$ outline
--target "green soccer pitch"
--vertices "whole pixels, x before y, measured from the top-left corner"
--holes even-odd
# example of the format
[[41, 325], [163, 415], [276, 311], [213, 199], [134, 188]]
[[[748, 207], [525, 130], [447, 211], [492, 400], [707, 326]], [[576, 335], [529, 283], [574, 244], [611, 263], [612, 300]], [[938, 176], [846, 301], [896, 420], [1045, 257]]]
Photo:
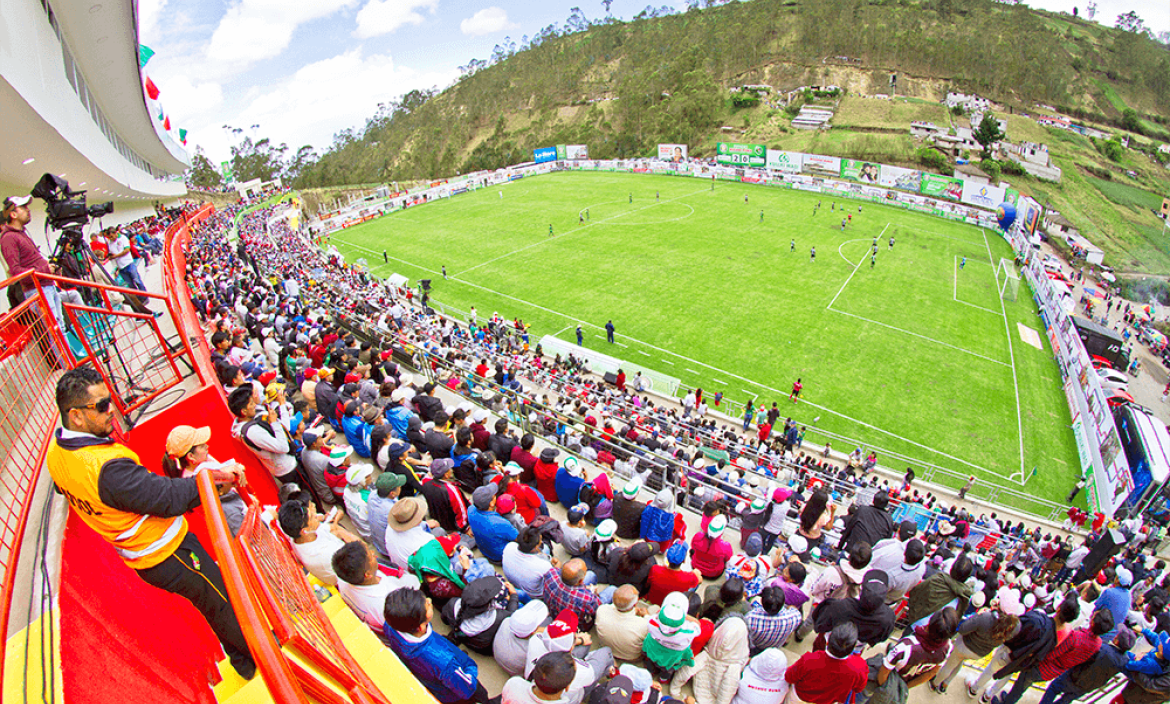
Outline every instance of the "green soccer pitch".
[[[1000, 301], [993, 267], [1013, 252], [995, 232], [889, 206], [856, 201], [771, 187], [670, 176], [576, 172], [531, 177], [403, 211], [336, 233], [331, 241], [351, 261], [365, 257], [375, 275], [433, 279], [432, 301], [465, 310], [474, 305], [484, 320], [493, 312], [531, 324], [532, 344], [548, 333], [573, 343], [576, 324], [586, 329], [585, 346], [682, 379], [711, 397], [720, 390], [732, 401], [778, 402], [783, 415], [878, 448], [883, 465], [882, 449], [1020, 491], [1020, 472], [1039, 468], [1023, 490], [1031, 495], [1061, 502], [1078, 477], [1079, 463], [1059, 375], [1026, 283], [1015, 301]], [[786, 400], [797, 377], [805, 384], [801, 404]], [[1020, 325], [1038, 334], [1043, 350], [1024, 341]], [[616, 344], [607, 344], [603, 327], [612, 318], [617, 331]], [[810, 427], [804, 451], [824, 447]]]

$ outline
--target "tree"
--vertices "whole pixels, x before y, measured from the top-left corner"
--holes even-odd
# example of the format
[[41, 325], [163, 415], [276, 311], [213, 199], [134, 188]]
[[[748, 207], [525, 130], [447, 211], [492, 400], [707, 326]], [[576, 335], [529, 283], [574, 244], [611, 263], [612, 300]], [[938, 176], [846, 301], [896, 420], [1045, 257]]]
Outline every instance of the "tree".
[[610, 10], [613, 0], [602, 0], [602, 3], [605, 9], [605, 12], [607, 16], [610, 14]]
[[237, 182], [244, 182], [256, 179], [267, 182], [282, 175], [284, 171], [284, 156], [288, 148], [286, 144], [274, 145], [267, 137], [254, 142], [250, 136], [246, 136], [240, 143], [232, 147], [232, 166]]
[[1132, 108], [1127, 108], [1123, 111], [1121, 122], [1123, 129], [1140, 134], [1143, 132], [1139, 117], [1136, 111]]
[[995, 143], [1004, 139], [1006, 135], [1000, 128], [998, 121], [991, 111], [987, 111], [984, 115], [982, 120], [973, 135], [974, 139], [980, 143], [983, 149], [984, 155], [990, 155], [991, 146]]
[[302, 174], [318, 161], [319, 157], [310, 145], [303, 145], [296, 153], [286, 166], [285, 173], [285, 178], [290, 183], [297, 180]]
[[1140, 34], [1145, 32], [1146, 28], [1144, 22], [1133, 10], [1118, 16], [1115, 25], [1118, 28], [1124, 31]]
[[1098, 7], [1097, 2], [1090, 0], [1087, 5], [1087, 14], [1090, 21], [1094, 19], [1097, 13]]
[[195, 188], [214, 189], [221, 187], [223, 182], [219, 172], [207, 157], [202, 147], [197, 147], [191, 166], [187, 173], [188, 183]]

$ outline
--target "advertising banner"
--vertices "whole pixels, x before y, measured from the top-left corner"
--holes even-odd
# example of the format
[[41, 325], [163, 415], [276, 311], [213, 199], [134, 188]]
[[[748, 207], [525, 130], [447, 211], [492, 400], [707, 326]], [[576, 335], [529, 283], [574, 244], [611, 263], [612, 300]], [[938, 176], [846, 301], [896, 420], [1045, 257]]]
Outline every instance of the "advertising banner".
[[1021, 199], [1024, 206], [1022, 210], [1023, 214], [1022, 224], [1028, 237], [1034, 235], [1039, 222], [1041, 209], [1039, 205], [1033, 200], [1028, 198]]
[[565, 148], [567, 156], [563, 157], [558, 156], [559, 159], [578, 160], [588, 159], [588, 151], [586, 145], [567, 145]]
[[539, 148], [534, 150], [534, 162], [538, 164], [557, 160], [558, 156], [558, 151], [557, 147], [546, 147], [544, 148]]
[[803, 154], [798, 152], [792, 152], [768, 149], [766, 151], [766, 167], [769, 169], [777, 170], [789, 173], [800, 173], [803, 162]]
[[766, 146], [761, 144], [745, 144], [718, 142], [716, 163], [724, 165], [758, 167], [766, 167]]
[[879, 174], [879, 185], [917, 193], [921, 190], [922, 175], [921, 171], [882, 164]]
[[956, 201], [961, 198], [963, 187], [963, 181], [957, 178], [942, 176], [930, 173], [923, 173], [920, 192], [924, 195], [939, 198], [943, 198]]
[[1019, 195], [1018, 191], [1014, 189], [1008, 188], [1005, 194], [1005, 202], [1009, 202], [1014, 205], [1018, 204]]
[[845, 179], [875, 184], [879, 182], [879, 176], [880, 164], [850, 159], [841, 159], [841, 167], [840, 176]]
[[841, 166], [841, 160], [837, 157], [809, 154], [804, 154], [802, 167], [804, 173], [822, 176], [826, 176], [836, 178], [840, 176]]
[[687, 158], [688, 150], [688, 146], [684, 144], [658, 144], [657, 158], [661, 160], [680, 162]]
[[979, 184], [964, 180], [961, 198], [962, 203], [993, 210], [998, 208], [999, 204], [1003, 202], [1006, 194], [1006, 188], [1001, 186], [994, 186], [987, 184]]
[[556, 145], [556, 160], [567, 160], [567, 150], [566, 145]]

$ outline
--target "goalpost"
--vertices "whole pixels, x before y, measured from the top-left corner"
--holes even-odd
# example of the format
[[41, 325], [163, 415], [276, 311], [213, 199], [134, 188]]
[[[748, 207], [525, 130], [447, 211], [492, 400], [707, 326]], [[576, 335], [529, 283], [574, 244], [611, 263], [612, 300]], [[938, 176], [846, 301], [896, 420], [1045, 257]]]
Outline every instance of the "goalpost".
[[1017, 300], [1020, 278], [1013, 261], [1005, 258], [1001, 258], [995, 272], [998, 292], [1000, 297], [1004, 300], [1013, 301]]

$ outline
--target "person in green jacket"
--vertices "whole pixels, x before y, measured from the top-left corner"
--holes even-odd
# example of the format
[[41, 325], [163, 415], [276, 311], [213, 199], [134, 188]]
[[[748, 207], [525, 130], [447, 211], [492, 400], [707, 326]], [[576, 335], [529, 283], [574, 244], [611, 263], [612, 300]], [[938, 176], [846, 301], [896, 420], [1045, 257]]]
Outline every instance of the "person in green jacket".
[[953, 605], [962, 614], [974, 590], [966, 583], [973, 573], [973, 563], [964, 553], [955, 558], [949, 573], [937, 572], [910, 589], [907, 613], [909, 624], [904, 635], [912, 634], [914, 626], [948, 605]]

